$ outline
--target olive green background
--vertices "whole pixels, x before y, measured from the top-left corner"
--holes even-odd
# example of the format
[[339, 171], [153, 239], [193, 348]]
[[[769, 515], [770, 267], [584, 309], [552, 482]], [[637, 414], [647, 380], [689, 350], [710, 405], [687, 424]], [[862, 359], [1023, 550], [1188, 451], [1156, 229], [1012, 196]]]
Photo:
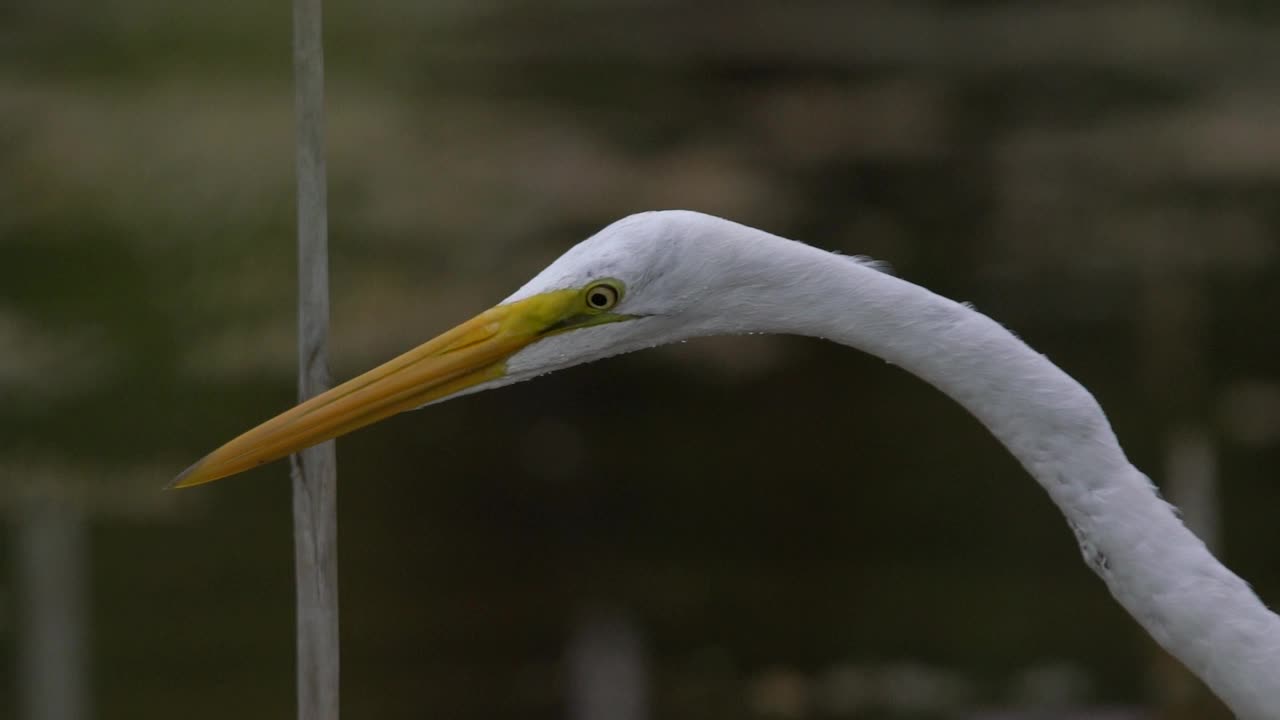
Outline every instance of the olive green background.
[[[334, 377], [347, 378], [492, 305], [578, 240], [630, 211], [676, 207], [704, 210], [830, 249], [887, 260], [899, 275], [987, 311], [1077, 377], [1099, 397], [1136, 465], [1161, 479], [1167, 440], [1177, 427], [1203, 427], [1219, 452], [1225, 559], [1273, 604], [1279, 601], [1280, 333], [1280, 132], [1280, 10], [1271, 2], [723, 2], [346, 0], [325, 4]], [[833, 667], [915, 664], [948, 670], [970, 683], [974, 705], [1005, 706], [1025, 668], [1066, 664], [1087, 677], [1089, 703], [1144, 704], [1159, 696], [1158, 652], [1080, 561], [1073, 537], [1043, 493], [966, 412], [907, 374], [849, 349], [800, 338], [752, 337], [701, 341], [624, 357], [399, 417], [339, 442], [343, 709], [348, 718], [553, 718], [565, 716], [564, 649], [577, 618], [604, 608], [633, 618], [651, 660], [654, 718], [753, 718], [762, 676], [817, 678]], [[282, 718], [293, 714], [292, 578], [287, 463], [181, 494], [159, 492], [171, 476], [222, 441], [291, 404], [294, 392], [294, 234], [290, 23], [288, 3], [13, 0], [0, 5], [0, 468], [11, 528], [27, 497], [54, 494], [90, 511], [91, 658], [95, 718]], [[0, 547], [0, 716], [15, 711], [18, 611], [10, 533]]]

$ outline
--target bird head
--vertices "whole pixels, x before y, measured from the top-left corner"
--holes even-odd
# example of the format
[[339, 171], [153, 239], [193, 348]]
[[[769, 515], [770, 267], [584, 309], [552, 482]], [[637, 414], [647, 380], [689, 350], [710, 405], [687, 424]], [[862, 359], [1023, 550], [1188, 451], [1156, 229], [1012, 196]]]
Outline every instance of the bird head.
[[596, 359], [703, 334], [703, 318], [713, 317], [697, 299], [707, 289], [696, 280], [708, 270], [698, 259], [716, 253], [688, 252], [690, 246], [722, 238], [724, 226], [743, 227], [718, 218], [682, 211], [640, 213], [618, 221], [572, 248], [503, 302], [386, 363], [298, 405], [235, 438], [191, 466], [174, 480], [170, 487], [190, 487], [236, 474], [318, 443], [348, 433], [398, 413], [464, 395], [509, 384]]

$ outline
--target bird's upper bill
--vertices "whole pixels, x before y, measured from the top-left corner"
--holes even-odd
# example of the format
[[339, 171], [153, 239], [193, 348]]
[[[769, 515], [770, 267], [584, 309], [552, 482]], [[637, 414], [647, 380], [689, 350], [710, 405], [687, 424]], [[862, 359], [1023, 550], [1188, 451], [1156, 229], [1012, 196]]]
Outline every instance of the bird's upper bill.
[[478, 385], [505, 377], [507, 359], [523, 348], [551, 334], [628, 318], [608, 311], [622, 292], [620, 284], [609, 284], [615, 290], [607, 307], [600, 303], [599, 283], [586, 288], [554, 290], [497, 306], [382, 365], [294, 407], [235, 438], [191, 466], [173, 481], [169, 487], [189, 487], [220, 479], [283, 457], [293, 452], [352, 431], [398, 413], [450, 397]]

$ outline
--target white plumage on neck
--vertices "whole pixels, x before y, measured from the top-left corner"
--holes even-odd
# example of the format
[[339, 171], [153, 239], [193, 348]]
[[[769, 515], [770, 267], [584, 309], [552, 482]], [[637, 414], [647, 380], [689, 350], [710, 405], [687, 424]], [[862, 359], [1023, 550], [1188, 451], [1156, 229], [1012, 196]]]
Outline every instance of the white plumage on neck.
[[617, 309], [641, 318], [548, 337], [510, 358], [508, 376], [476, 389], [505, 384], [597, 358], [697, 336], [751, 332], [791, 333], [825, 338], [874, 354], [919, 376], [962, 404], [1002, 442], [1049, 494], [1076, 535], [1087, 564], [1105, 581], [1114, 596], [1162, 646], [1188, 666], [1243, 719], [1280, 718], [1280, 619], [1263, 604], [1246, 583], [1219, 562], [1158, 495], [1149, 479], [1128, 462], [1099, 404], [1079, 383], [989, 318], [969, 308], [856, 261], [724, 220], [692, 212], [670, 211], [632, 215], [572, 249], [508, 300], [611, 276], [627, 283], [627, 295]]
[[[899, 365], [948, 394], [977, 417], [1048, 492], [1077, 536], [1086, 563], [1105, 581], [1114, 596], [1163, 647], [1180, 659], [1243, 718], [1280, 718], [1280, 619], [1264, 605], [1245, 582], [1220, 563], [1159, 496], [1149, 479], [1128, 462], [1100, 406], [1079, 383], [986, 316], [915, 285], [866, 269], [824, 259], [817, 250], [812, 265], [828, 293], [806, 299], [814, 310], [804, 334], [817, 335], [869, 352]], [[792, 252], [815, 252], [803, 245]]]

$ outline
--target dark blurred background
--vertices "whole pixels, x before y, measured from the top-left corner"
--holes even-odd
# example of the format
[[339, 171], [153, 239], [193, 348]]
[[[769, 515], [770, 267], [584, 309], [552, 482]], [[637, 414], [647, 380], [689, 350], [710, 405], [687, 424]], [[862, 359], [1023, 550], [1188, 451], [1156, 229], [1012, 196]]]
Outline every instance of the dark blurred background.
[[[340, 0], [326, 3], [334, 376], [344, 379], [491, 305], [579, 239], [631, 211], [680, 207], [717, 214], [820, 246], [888, 261], [900, 276], [977, 305], [1052, 358], [1097, 394], [1133, 460], [1187, 508], [1188, 517], [1270, 604], [1280, 603], [1280, 485], [1280, 242], [1280, 5], [1265, 0], [1133, 2], [672, 2], [628, 0]], [[1226, 714], [1162, 655], [1081, 562], [1071, 534], [1045, 495], [966, 412], [906, 373], [845, 348], [788, 336], [706, 340], [616, 359], [396, 418], [339, 442], [344, 714], [353, 718], [1215, 718]], [[11, 0], [0, 4], [0, 500], [6, 527], [0, 571], [0, 716], [30, 719], [285, 718], [293, 713], [292, 551], [286, 462], [193, 492], [160, 492], [177, 470], [293, 401], [295, 272], [289, 3]], [[582, 677], [613, 667], [613, 716], [594, 714]]]

